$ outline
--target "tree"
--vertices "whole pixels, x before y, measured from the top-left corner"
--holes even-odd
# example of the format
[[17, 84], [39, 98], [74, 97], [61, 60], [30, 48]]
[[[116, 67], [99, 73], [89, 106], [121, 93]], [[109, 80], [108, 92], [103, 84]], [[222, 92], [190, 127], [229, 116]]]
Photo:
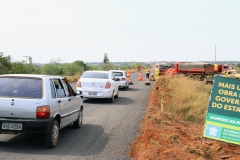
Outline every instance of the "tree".
[[114, 67], [111, 63], [107, 63], [103, 65], [102, 68], [102, 69], [106, 71], [111, 70], [115, 69], [114, 68]]
[[27, 74], [28, 72], [26, 65], [26, 63], [25, 65], [23, 61], [21, 62], [13, 62], [12, 65], [11, 73], [14, 74]]
[[239, 64], [238, 62], [237, 67], [240, 68], [240, 63]]
[[87, 65], [82, 61], [79, 60], [72, 62], [77, 65], [78, 65], [80, 73], [81, 76], [82, 74], [86, 69], [87, 71]]
[[79, 73], [80, 69], [78, 65], [76, 63], [72, 63], [70, 64], [65, 64], [63, 67], [63, 72], [66, 76], [67, 75], [75, 77], [73, 76], [77, 73]]
[[102, 69], [107, 71], [115, 68], [114, 67], [110, 62], [109, 59], [108, 54], [104, 53], [104, 57], [103, 61], [104, 63], [102, 67]]
[[59, 66], [55, 64], [51, 63], [48, 63], [44, 65], [41, 70], [42, 70], [42, 73], [48, 75], [62, 75], [63, 73], [63, 71], [62, 66]]
[[50, 63], [45, 64], [42, 68], [42, 70], [41, 68], [43, 74], [52, 75], [62, 75], [63, 73], [63, 64], [60, 62], [62, 61], [59, 57], [57, 60], [53, 59], [50, 60]]
[[104, 64], [110, 63], [109, 62], [109, 58], [107, 53], [104, 53], [104, 59], [103, 60]]
[[3, 52], [0, 52], [0, 74], [3, 74], [10, 73], [12, 65], [11, 61], [11, 57], [9, 56], [4, 56]]

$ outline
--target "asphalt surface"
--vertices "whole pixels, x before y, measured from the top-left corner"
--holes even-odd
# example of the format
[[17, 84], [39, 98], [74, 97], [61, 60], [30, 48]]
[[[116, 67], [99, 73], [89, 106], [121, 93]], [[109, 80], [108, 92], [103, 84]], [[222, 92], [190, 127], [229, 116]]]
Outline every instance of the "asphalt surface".
[[[130, 159], [128, 152], [132, 143], [137, 135], [140, 127], [140, 120], [144, 117], [150, 91], [153, 85], [145, 85], [145, 77], [143, 81], [138, 81], [138, 73], [133, 73], [132, 76], [133, 85], [130, 85], [130, 88], [126, 90], [119, 90], [119, 98], [115, 99], [114, 103], [109, 103], [104, 99], [84, 99], [84, 110], [83, 127], [79, 129], [75, 129], [72, 125], [70, 125], [60, 130], [60, 138], [56, 148], [45, 148], [43, 135], [32, 135], [20, 134], [15, 136], [13, 135], [8, 135], [0, 134], [0, 160], [66, 160], [125, 160]], [[75, 91], [76, 83], [71, 83]]]

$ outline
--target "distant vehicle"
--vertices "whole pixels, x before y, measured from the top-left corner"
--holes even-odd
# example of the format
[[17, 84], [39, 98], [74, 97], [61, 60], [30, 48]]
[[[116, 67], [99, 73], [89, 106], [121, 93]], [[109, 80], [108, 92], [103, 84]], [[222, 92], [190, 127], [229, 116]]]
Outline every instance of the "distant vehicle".
[[223, 73], [224, 73], [228, 70], [232, 70], [233, 68], [227, 64], [222, 64], [224, 65], [220, 64], [214, 64], [214, 73], [218, 74]]
[[166, 71], [170, 68], [169, 67], [166, 63], [156, 63], [155, 66], [155, 70], [158, 69], [159, 75], [165, 75]]
[[123, 88], [125, 90], [129, 88], [129, 82], [126, 71], [120, 70], [111, 70], [113, 74], [115, 77], [115, 78], [119, 78], [120, 80], [118, 82], [119, 88]]
[[59, 133], [60, 129], [68, 125], [73, 123], [73, 126], [77, 128], [81, 128], [82, 124], [83, 116], [83, 102], [80, 91], [76, 94], [70, 85], [64, 77], [56, 76], [21, 74], [11, 74], [9, 75], [0, 75], [0, 122], [0, 134], [9, 134], [28, 133], [43, 134], [44, 136], [45, 143], [47, 147], [56, 147], [59, 139]]
[[114, 98], [118, 98], [118, 91], [119, 91], [118, 87], [118, 83], [119, 79], [117, 79], [114, 75], [112, 71], [85, 71], [78, 81], [77, 82], [76, 90], [82, 92], [82, 96], [85, 98], [106, 98], [112, 103], [114, 102]]
[[166, 71], [165, 75], [173, 74], [182, 74], [191, 78], [198, 79], [198, 80], [202, 80], [207, 77], [213, 77], [214, 73], [214, 65], [212, 64], [196, 62], [177, 62], [179, 63], [172, 64], [172, 66]]
[[228, 71], [224, 71], [226, 72], [220, 75], [221, 76], [229, 78], [240, 79], [240, 74], [236, 72], [238, 71], [235, 70], [226, 70]]

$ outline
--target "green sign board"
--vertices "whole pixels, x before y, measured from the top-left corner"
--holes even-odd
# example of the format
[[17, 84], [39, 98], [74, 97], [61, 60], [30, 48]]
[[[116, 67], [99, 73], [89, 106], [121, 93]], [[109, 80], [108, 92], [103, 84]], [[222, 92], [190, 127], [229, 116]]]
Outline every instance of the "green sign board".
[[217, 140], [240, 145], [240, 81], [234, 79], [216, 76], [214, 80], [214, 84], [212, 90], [211, 96], [209, 101], [208, 112], [206, 116], [206, 120], [204, 129], [203, 136], [204, 137]]

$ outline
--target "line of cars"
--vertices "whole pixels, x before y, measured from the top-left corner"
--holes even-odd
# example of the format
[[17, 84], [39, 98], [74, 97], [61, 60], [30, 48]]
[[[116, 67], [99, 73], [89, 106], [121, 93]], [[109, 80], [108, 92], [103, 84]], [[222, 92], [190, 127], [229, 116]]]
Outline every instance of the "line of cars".
[[129, 86], [129, 82], [125, 71], [117, 70], [113, 70], [109, 71], [87, 71], [80, 77], [76, 87], [77, 91], [74, 91], [67, 79], [61, 76], [38, 75], [24, 74], [12, 74], [0, 75], [0, 134], [10, 134], [27, 133], [44, 135], [44, 141], [46, 146], [52, 148], [56, 147], [59, 139], [59, 133], [61, 129], [71, 124], [76, 128], [81, 128], [83, 119], [83, 97], [90, 98], [107, 98], [110, 102], [114, 102], [114, 98], [118, 97], [119, 88], [127, 89]]
[[85, 71], [78, 81], [77, 82], [76, 90], [81, 91], [84, 98], [104, 98], [108, 99], [108, 101], [112, 103], [114, 102], [114, 98], [118, 98], [118, 96], [119, 88], [123, 88], [125, 90], [129, 88], [129, 82], [126, 71], [121, 70], [112, 70], [108, 71]]

